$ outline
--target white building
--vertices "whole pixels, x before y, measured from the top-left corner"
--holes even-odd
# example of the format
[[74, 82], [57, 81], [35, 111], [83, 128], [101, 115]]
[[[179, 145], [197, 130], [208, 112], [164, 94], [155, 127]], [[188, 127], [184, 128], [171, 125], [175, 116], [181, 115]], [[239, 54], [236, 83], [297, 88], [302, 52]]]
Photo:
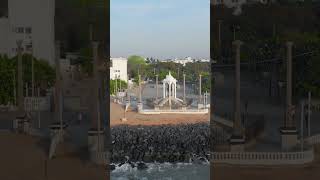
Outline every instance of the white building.
[[110, 79], [114, 80], [115, 78], [120, 79], [126, 82], [128, 82], [127, 68], [127, 64], [128, 60], [125, 58], [111, 58], [110, 61]]
[[205, 62], [209, 63], [210, 61], [210, 59], [199, 59], [198, 62], [204, 62], [205, 64]]
[[187, 57], [184, 59], [177, 59], [177, 57], [174, 61], [173, 59], [172, 62], [178, 63], [183, 65], [184, 67], [187, 63], [202, 62], [210, 62], [210, 60], [208, 59], [192, 59], [191, 57]]
[[173, 62], [181, 64], [184, 66], [187, 64], [185, 63], [193, 63], [194, 61], [191, 57], [187, 57], [184, 59], [178, 59], [176, 58]]
[[10, 57], [14, 57], [17, 53], [17, 40], [23, 40], [22, 47], [23, 53], [32, 53], [36, 58], [43, 59], [47, 61], [52, 65], [54, 64], [54, 39], [55, 41], [54, 31], [55, 0], [22, 0], [8, 0], [8, 17], [0, 18], [0, 54], [6, 54]]

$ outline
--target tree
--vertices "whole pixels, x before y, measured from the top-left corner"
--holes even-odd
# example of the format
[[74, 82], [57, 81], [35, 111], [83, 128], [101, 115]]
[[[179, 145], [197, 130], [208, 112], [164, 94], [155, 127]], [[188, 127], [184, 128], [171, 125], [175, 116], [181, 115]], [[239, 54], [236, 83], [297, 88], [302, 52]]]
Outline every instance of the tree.
[[83, 73], [87, 74], [87, 76], [92, 76], [93, 72], [93, 53], [92, 48], [83, 48], [79, 50], [79, 54], [80, 54], [79, 58], [77, 60], [76, 64], [79, 64]]
[[[24, 83], [31, 84], [32, 80], [32, 74], [31, 69], [32, 57], [34, 61], [34, 79], [35, 87], [38, 87], [42, 89], [46, 89], [51, 87], [54, 85], [55, 77], [55, 72], [54, 68], [49, 65], [47, 61], [35, 58], [28, 54], [23, 54], [22, 58], [23, 66], [23, 79]], [[14, 91], [14, 86], [18, 87], [17, 86], [17, 56], [13, 58], [8, 58], [5, 54], [0, 57], [0, 84], [1, 82], [0, 91], [0, 104], [6, 104], [9, 102], [13, 103]], [[13, 81], [15, 76], [15, 82]]]
[[110, 80], [110, 94], [113, 95], [115, 94], [116, 84], [117, 86], [118, 91], [120, 87], [120, 82], [121, 84], [121, 90], [126, 89], [127, 87], [127, 83], [125, 81], [121, 80]]
[[132, 77], [136, 79], [138, 76], [138, 72], [141, 76], [142, 73], [143, 75], [146, 69], [147, 65], [144, 58], [140, 56], [135, 55], [128, 57], [128, 69], [129, 77]]

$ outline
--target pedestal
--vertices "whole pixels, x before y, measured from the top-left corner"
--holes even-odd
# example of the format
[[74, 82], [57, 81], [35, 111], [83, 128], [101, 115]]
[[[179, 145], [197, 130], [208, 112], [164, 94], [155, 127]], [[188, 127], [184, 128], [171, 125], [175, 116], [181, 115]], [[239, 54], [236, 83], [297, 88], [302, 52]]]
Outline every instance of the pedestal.
[[198, 104], [198, 109], [201, 109], [205, 106], [203, 104]]
[[296, 128], [294, 126], [293, 128], [289, 127], [282, 127], [281, 129], [280, 127], [281, 140], [281, 144], [282, 150], [288, 150], [296, 146], [298, 142], [298, 133]]
[[23, 128], [21, 127], [23, 127], [23, 123], [25, 118], [22, 116], [18, 116], [20, 117], [15, 117], [17, 118], [13, 120], [13, 131], [16, 132], [22, 132]]
[[18, 118], [17, 116], [15, 120], [13, 120], [13, 131], [19, 133], [28, 133], [30, 128], [30, 120], [26, 118], [28, 117], [23, 116], [19, 116]]
[[105, 137], [104, 130], [102, 129], [99, 130], [95, 128], [93, 128], [88, 131], [88, 150], [91, 161], [97, 164], [104, 164], [106, 161], [106, 153], [104, 149]]
[[138, 112], [142, 112], [143, 108], [142, 103], [139, 103], [137, 104]]
[[24, 119], [23, 124], [23, 133], [29, 134], [29, 131], [31, 124], [30, 120], [26, 119]]
[[[49, 126], [50, 130], [50, 138], [52, 138], [58, 133], [61, 131], [61, 126], [60, 122], [56, 122], [54, 123]], [[61, 136], [62, 138], [60, 139], [62, 143], [65, 132], [66, 127], [67, 129], [67, 124], [63, 122], [62, 125], [62, 130], [61, 134], [62, 132]]]
[[233, 152], [243, 152], [245, 149], [245, 137], [242, 136], [232, 135], [230, 139], [230, 151]]

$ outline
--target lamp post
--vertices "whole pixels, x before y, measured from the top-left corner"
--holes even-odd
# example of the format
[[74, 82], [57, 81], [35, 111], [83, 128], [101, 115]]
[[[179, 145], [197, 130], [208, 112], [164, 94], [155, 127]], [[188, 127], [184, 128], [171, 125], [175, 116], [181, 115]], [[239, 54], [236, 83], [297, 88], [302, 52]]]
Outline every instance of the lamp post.
[[17, 97], [16, 92], [16, 79], [15, 75], [16, 77], [15, 72], [16, 74], [15, 70], [12, 70], [13, 76], [13, 86], [14, 90], [13, 88], [14, 102], [15, 107], [17, 104], [17, 98], [16, 95]]

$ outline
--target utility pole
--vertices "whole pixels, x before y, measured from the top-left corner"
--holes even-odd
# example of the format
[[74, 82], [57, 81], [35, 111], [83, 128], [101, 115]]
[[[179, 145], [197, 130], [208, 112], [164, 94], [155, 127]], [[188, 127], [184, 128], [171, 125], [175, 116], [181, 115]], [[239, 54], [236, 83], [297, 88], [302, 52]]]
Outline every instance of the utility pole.
[[[38, 113], [38, 127], [40, 130], [41, 126], [41, 119], [40, 115], [41, 117], [40, 106], [38, 102], [38, 109], [37, 107]], [[40, 90], [39, 86], [37, 90], [38, 92], [38, 99], [40, 99]]]
[[184, 86], [183, 93], [183, 99], [184, 97], [183, 101], [186, 102], [186, 88], [185, 79], [186, 75], [184, 73], [183, 75], [183, 88]]
[[24, 111], [24, 105], [23, 88], [23, 72], [22, 55], [22, 50], [21, 48], [22, 44], [22, 40], [18, 40], [17, 42], [18, 50], [18, 108], [20, 113], [23, 113]]
[[311, 122], [311, 93], [309, 90], [308, 97], [308, 135], [310, 138], [311, 134], [311, 124], [310, 126]]
[[116, 97], [117, 95], [118, 90], [117, 83], [117, 75], [115, 74], [114, 76], [116, 77], [114, 79], [116, 83], [116, 86], [114, 90], [114, 93]]
[[139, 89], [139, 103], [142, 103], [142, 95], [141, 90], [142, 92], [141, 83], [141, 76], [139, 73], [138, 77]]
[[17, 101], [16, 86], [16, 79], [15, 75], [16, 77], [15, 72], [16, 74], [15, 70], [12, 70], [13, 74], [13, 86], [14, 90], [13, 91], [14, 99], [14, 103], [15, 107], [17, 105]]
[[156, 102], [158, 99], [158, 73], [156, 76]]
[[58, 40], [55, 45], [56, 47], [55, 46], [56, 55], [55, 59], [56, 71], [56, 78], [55, 95], [56, 99], [55, 100], [56, 122], [60, 122], [60, 130], [62, 133], [63, 129], [62, 111], [63, 107], [62, 109], [62, 79], [60, 69], [60, 43]]
[[121, 82], [120, 75], [118, 75], [119, 83], [119, 90], [121, 93], [122, 88], [121, 90]]
[[31, 54], [31, 62], [32, 66], [31, 64], [32, 68], [31, 66], [32, 76], [32, 83], [31, 81], [32, 85], [31, 84], [32, 87], [32, 97], [33, 99], [35, 95], [34, 90], [35, 90], [34, 81], [34, 61], [33, 54]]
[[222, 20], [218, 20], [218, 42], [219, 52], [221, 49], [221, 26]]

